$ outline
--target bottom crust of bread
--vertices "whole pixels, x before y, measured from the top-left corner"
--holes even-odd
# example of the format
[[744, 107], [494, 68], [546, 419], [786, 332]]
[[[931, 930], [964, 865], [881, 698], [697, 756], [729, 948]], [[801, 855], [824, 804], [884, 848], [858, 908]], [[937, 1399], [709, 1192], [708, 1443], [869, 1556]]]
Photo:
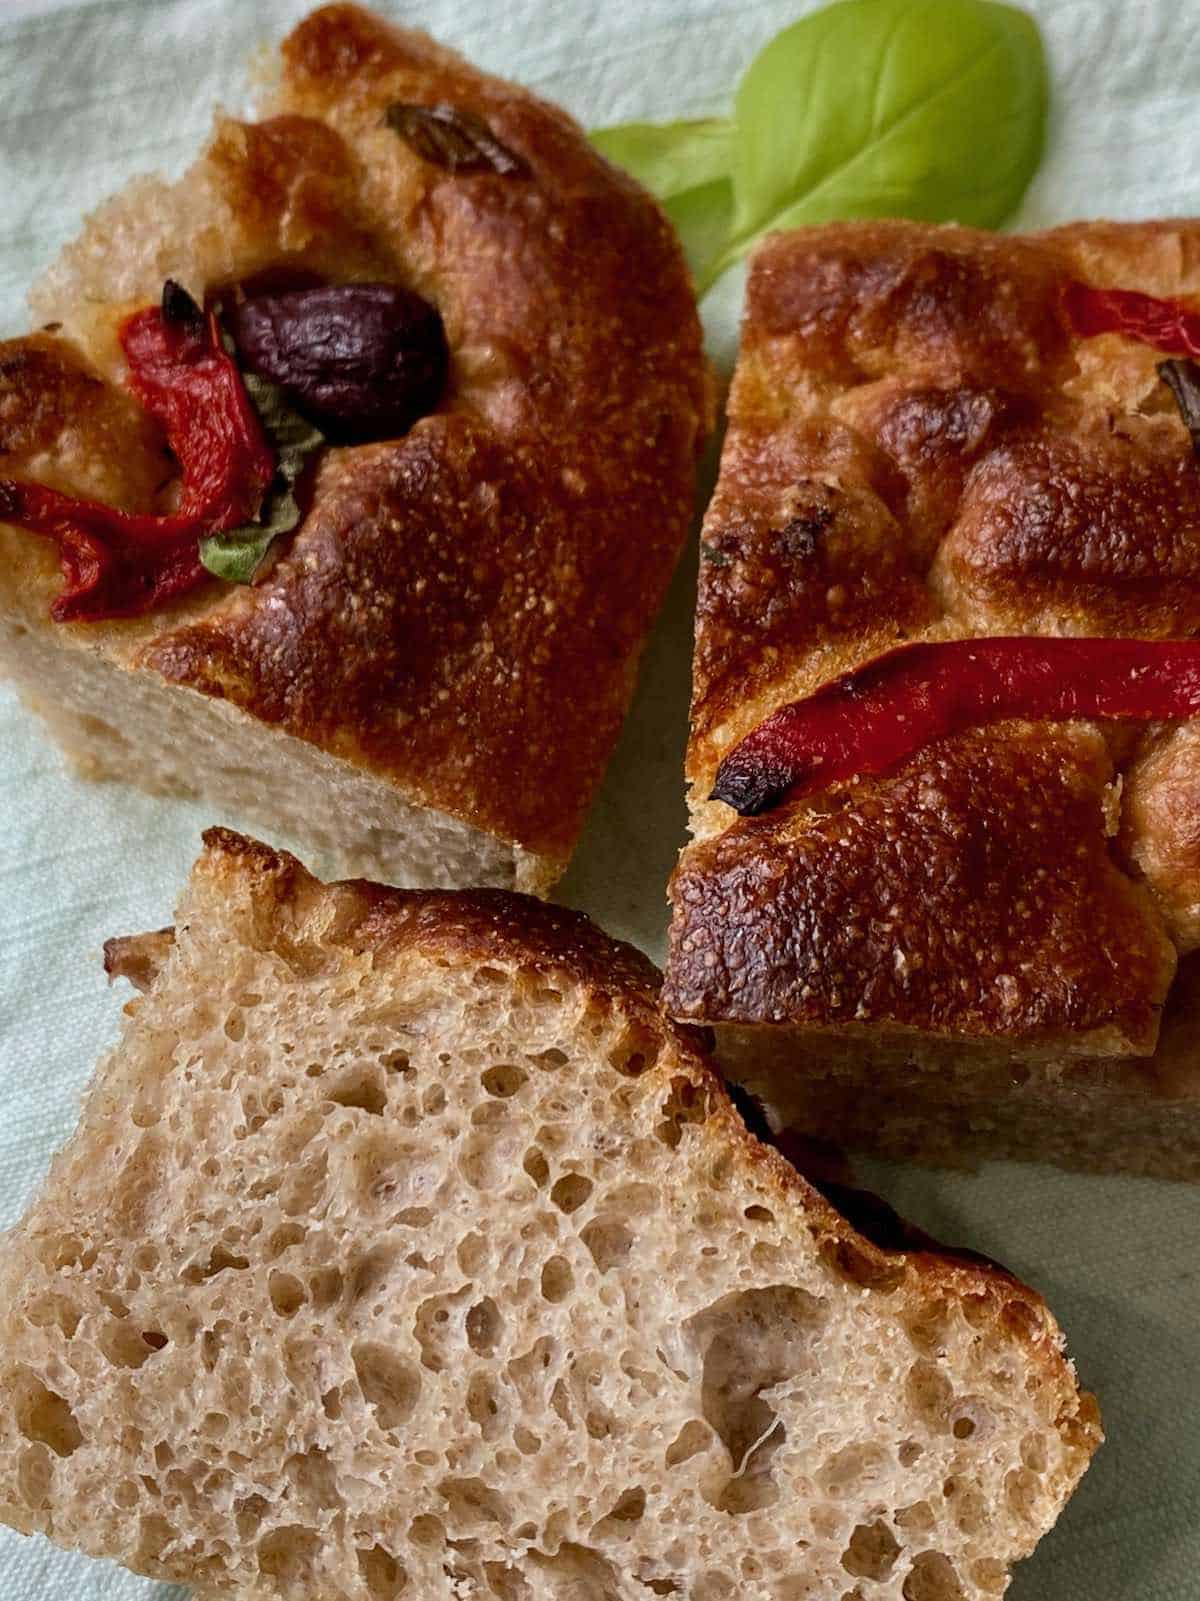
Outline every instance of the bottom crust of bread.
[[14, 681], [24, 703], [44, 720], [78, 770], [89, 779], [130, 782], [151, 793], [204, 799], [218, 815], [255, 826], [287, 843], [299, 844], [322, 872], [335, 877], [362, 876], [404, 887], [496, 887], [546, 895], [565, 865], [404, 797], [395, 786], [253, 718], [232, 703], [167, 683], [151, 671], [126, 669], [101, 652], [87, 647], [65, 648], [16, 621], [0, 622], [0, 671]]
[[713, 1024], [723, 1070], [763, 1101], [773, 1125], [889, 1158], [947, 1167], [974, 1167], [989, 1159], [1042, 1161], [1085, 1172], [1116, 1172], [1200, 1182], [1200, 955], [1182, 963], [1164, 1016], [1156, 1052], [1144, 1058], [1069, 1055], [1049, 1047], [1041, 1057], [999, 1044], [940, 1038], [904, 1030]]

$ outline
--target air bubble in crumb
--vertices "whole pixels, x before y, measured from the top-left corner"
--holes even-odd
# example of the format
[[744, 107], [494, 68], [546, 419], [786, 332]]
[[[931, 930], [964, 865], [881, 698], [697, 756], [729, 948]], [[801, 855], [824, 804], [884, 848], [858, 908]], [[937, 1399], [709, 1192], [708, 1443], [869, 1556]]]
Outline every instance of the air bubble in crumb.
[[473, 1351], [480, 1355], [487, 1356], [493, 1353], [499, 1340], [503, 1324], [502, 1316], [494, 1300], [490, 1297], [485, 1297], [468, 1310], [465, 1322], [468, 1343]]
[[707, 1448], [712, 1438], [711, 1431], [707, 1424], [698, 1419], [692, 1419], [684, 1424], [676, 1438], [667, 1450], [665, 1460], [668, 1468], [680, 1465]]
[[381, 1343], [362, 1341], [353, 1346], [351, 1355], [360, 1388], [367, 1403], [374, 1408], [378, 1424], [384, 1431], [399, 1428], [411, 1417], [420, 1395], [422, 1381], [415, 1364]]
[[268, 1281], [268, 1291], [273, 1309], [279, 1316], [287, 1318], [293, 1317], [305, 1301], [305, 1290], [299, 1279], [289, 1273], [275, 1270], [270, 1273]]
[[314, 1577], [320, 1546], [317, 1536], [303, 1527], [292, 1525], [275, 1529], [260, 1541], [258, 1547], [259, 1570], [262, 1575], [276, 1580], [275, 1591], [285, 1593], [291, 1590], [302, 1591], [309, 1588]]
[[551, 1191], [551, 1200], [563, 1212], [569, 1214], [578, 1209], [591, 1195], [593, 1187], [591, 1180], [581, 1174], [573, 1172], [564, 1175], [556, 1181]]
[[966, 1597], [952, 1563], [943, 1553], [928, 1551], [916, 1556], [901, 1589], [904, 1601], [966, 1601]]
[[526, 1152], [522, 1165], [525, 1172], [539, 1187], [544, 1185], [549, 1175], [549, 1167], [545, 1157], [541, 1151], [535, 1147]]
[[891, 1573], [901, 1548], [892, 1531], [881, 1518], [870, 1524], [859, 1524], [852, 1532], [848, 1546], [842, 1557], [842, 1565], [851, 1575], [879, 1582], [885, 1580]]
[[364, 1070], [353, 1074], [344, 1079], [328, 1093], [328, 1099], [344, 1107], [362, 1110], [369, 1115], [382, 1116], [387, 1106], [387, 1096], [386, 1091], [373, 1072]]
[[591, 1254], [600, 1272], [606, 1273], [617, 1267], [627, 1258], [634, 1239], [630, 1231], [624, 1224], [597, 1219], [586, 1226], [581, 1233], [581, 1238]]
[[376, 1601], [392, 1601], [401, 1594], [407, 1582], [406, 1569], [385, 1549], [377, 1544], [366, 1550], [359, 1550], [358, 1555], [359, 1570], [368, 1594]]
[[28, 1440], [46, 1445], [60, 1458], [69, 1457], [82, 1443], [83, 1437], [70, 1406], [64, 1398], [48, 1388], [28, 1369], [19, 1370], [10, 1387], [11, 1403], [19, 1432]]
[[541, 1278], [541, 1292], [544, 1299], [552, 1303], [562, 1302], [570, 1294], [574, 1283], [572, 1271], [569, 1264], [564, 1257], [556, 1255], [550, 1258], [543, 1267]]
[[499, 1098], [509, 1098], [518, 1092], [528, 1080], [525, 1072], [514, 1064], [497, 1064], [483, 1073], [481, 1077], [482, 1086], [487, 1094]]

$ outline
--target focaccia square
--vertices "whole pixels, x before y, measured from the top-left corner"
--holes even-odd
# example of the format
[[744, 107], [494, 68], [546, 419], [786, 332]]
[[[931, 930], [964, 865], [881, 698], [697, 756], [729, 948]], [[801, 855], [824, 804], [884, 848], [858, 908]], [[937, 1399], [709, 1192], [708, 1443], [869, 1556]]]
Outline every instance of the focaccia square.
[[1164, 353], [1118, 333], [1080, 336], [1064, 307], [1072, 283], [1183, 299], [1200, 294], [1200, 223], [1080, 224], [1025, 238], [891, 221], [803, 230], [769, 240], [754, 260], [719, 484], [705, 523], [697, 620], [692, 736], [688, 754], [693, 836], [673, 880], [674, 917], [666, 999], [674, 1016], [716, 1025], [727, 1063], [792, 1124], [900, 1155], [955, 1162], [995, 1153], [1200, 1177], [1200, 1054], [1191, 1025], [1200, 989], [1200, 727], [1191, 722], [1010, 720], [941, 737], [875, 776], [856, 776], [745, 817], [710, 797], [721, 761], [773, 712], [906, 642], [1034, 635], [1191, 639], [1200, 629], [1200, 472], [1182, 415], [1158, 369]]
[[0, 663], [84, 769], [160, 791], [203, 795], [217, 814], [251, 819], [306, 845], [327, 868], [403, 883], [481, 883], [545, 891], [564, 867], [629, 702], [640, 646], [663, 596], [692, 515], [695, 456], [706, 430], [709, 395], [694, 296], [674, 231], [650, 196], [598, 156], [571, 118], [522, 89], [485, 75], [423, 35], [394, 28], [353, 6], [332, 6], [309, 16], [283, 44], [281, 72], [259, 123], [219, 119], [210, 148], [176, 185], [144, 178], [97, 212], [31, 297], [42, 331], [0, 346], [0, 479], [41, 485], [130, 513], [170, 512], [180, 491], [162, 433], [131, 393], [120, 337], [127, 320], [177, 282], [198, 302], [264, 284], [389, 285], [422, 297], [440, 315], [449, 359], [444, 385], [414, 423], [318, 451], [303, 518], [248, 587], [209, 578], [137, 616], [123, 590], [99, 619], [50, 620], [63, 583], [54, 541], [24, 527], [0, 526]]

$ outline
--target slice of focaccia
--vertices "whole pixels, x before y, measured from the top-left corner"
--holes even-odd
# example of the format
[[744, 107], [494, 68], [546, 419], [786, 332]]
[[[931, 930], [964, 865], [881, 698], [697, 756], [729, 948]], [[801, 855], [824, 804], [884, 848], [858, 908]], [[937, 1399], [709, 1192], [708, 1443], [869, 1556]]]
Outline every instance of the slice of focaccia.
[[771, 239], [754, 260], [721, 474], [705, 524], [689, 756], [693, 837], [675, 874], [667, 1004], [675, 1017], [717, 1026], [724, 1062], [792, 1125], [893, 1154], [954, 1163], [1000, 1154], [1200, 1178], [1200, 957], [1200, 726], [1194, 723], [1200, 623], [1200, 477], [1188, 424], [1200, 427], [1200, 319], [1185, 302], [1200, 294], [1200, 223], [1081, 224], [1026, 238], [882, 221], [801, 231]]
[[[354, 6], [335, 6], [313, 14], [283, 43], [281, 75], [257, 124], [221, 119], [206, 154], [176, 185], [144, 178], [97, 212], [31, 297], [42, 331], [0, 346], [0, 605], [0, 663], [87, 772], [192, 795], [305, 841], [331, 866], [403, 883], [486, 883], [544, 891], [564, 867], [630, 698], [640, 645], [662, 598], [688, 526], [708, 400], [695, 301], [674, 233], [651, 198], [600, 158], [564, 112], [473, 68], [423, 35], [395, 29]], [[249, 448], [235, 461], [205, 425], [223, 403], [244, 424], [223, 358], [251, 385], [272, 455]], [[215, 529], [227, 547], [214, 564], [251, 582], [214, 577], [196, 553]], [[318, 436], [281, 436], [280, 397]], [[255, 540], [283, 529], [254, 568]]]
[[116, 1051], [98, 1068], [78, 1129], [22, 1223], [0, 1243], [0, 1519], [213, 1597], [298, 1600], [644, 1601], [648, 1593], [686, 1600], [989, 1601], [1006, 1589], [1009, 1567], [1052, 1525], [1100, 1439], [1094, 1402], [1078, 1391], [1055, 1322], [1038, 1295], [983, 1261], [857, 1231], [776, 1153], [747, 1134], [694, 1035], [661, 1019], [654, 968], [577, 915], [493, 890], [458, 895], [317, 882], [291, 858], [214, 829], [169, 932], [109, 944], [109, 965], [143, 986]]

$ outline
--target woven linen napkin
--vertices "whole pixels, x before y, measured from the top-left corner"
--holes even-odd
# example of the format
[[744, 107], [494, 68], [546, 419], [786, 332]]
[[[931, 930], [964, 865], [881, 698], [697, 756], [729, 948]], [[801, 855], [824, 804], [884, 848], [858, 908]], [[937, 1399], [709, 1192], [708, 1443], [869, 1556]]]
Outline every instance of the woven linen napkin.
[[[1044, 1291], [1066, 1328], [1083, 1380], [1100, 1393], [1110, 1438], [1056, 1531], [1017, 1573], [1014, 1601], [1194, 1601], [1200, 1594], [1200, 1279], [1200, 1195], [1182, 1187], [998, 1165], [972, 1176], [870, 1168], [868, 1176], [896, 1205], [939, 1236], [993, 1254]], [[122, 996], [105, 989], [99, 951], [107, 935], [163, 925], [207, 823], [240, 819], [77, 779], [7, 690], [0, 693], [0, 1227], [14, 1222], [75, 1118], [79, 1095], [99, 1049], [115, 1036]], [[0, 0], [0, 335], [24, 328], [24, 291], [96, 203], [141, 170], [179, 171], [201, 146], [217, 103], [235, 112], [247, 106], [247, 61], [309, 9], [303, 0], [101, 0], [89, 5]], [[1200, 43], [1193, 0], [1039, 0], [1056, 86], [1048, 155], [1019, 220], [1026, 227], [1099, 214], [1125, 218], [1200, 210], [1195, 144]], [[402, 5], [379, 8], [432, 31], [486, 67], [518, 79], [565, 105], [586, 124], [722, 113], [743, 67], [768, 37], [811, 6], [797, 0], [421, 0]], [[646, 657], [638, 698], [564, 895], [661, 959], [667, 877], [683, 833], [681, 762], [685, 736], [693, 575], [686, 562]], [[0, 1531], [0, 1598], [9, 1601], [162, 1601], [183, 1593]], [[732, 273], [705, 305], [713, 353], [727, 364], [733, 347], [742, 277]]]

